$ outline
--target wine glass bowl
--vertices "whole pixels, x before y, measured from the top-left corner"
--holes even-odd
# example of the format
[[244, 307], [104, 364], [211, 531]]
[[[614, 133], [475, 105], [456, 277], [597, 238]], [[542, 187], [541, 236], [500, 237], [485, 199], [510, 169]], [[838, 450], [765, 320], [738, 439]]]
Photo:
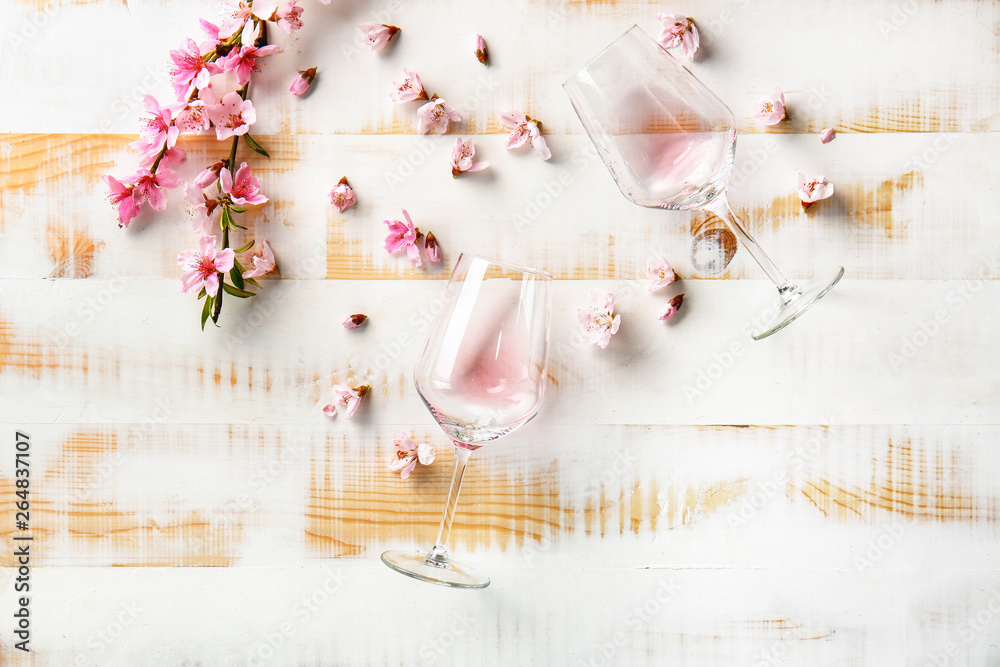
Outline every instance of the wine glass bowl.
[[461, 254], [446, 288], [440, 313], [431, 327], [415, 367], [414, 382], [421, 399], [455, 446], [455, 464], [449, 492], [434, 546], [429, 552], [386, 551], [381, 560], [395, 571], [420, 580], [460, 588], [482, 588], [489, 584], [488, 576], [450, 559], [447, 544], [466, 467], [472, 451], [519, 428], [537, 414], [544, 399], [548, 351], [552, 277], [545, 272], [475, 255]]
[[577, 115], [624, 196], [637, 205], [674, 210], [707, 210], [722, 219], [778, 289], [779, 301], [775, 317], [751, 332], [754, 339], [766, 338], [785, 327], [831, 290], [844, 274], [843, 268], [838, 266], [801, 285], [786, 278], [749, 233], [729, 205], [726, 192], [733, 167], [737, 131], [732, 112], [706, 86], [638, 26], [633, 26], [563, 84]]

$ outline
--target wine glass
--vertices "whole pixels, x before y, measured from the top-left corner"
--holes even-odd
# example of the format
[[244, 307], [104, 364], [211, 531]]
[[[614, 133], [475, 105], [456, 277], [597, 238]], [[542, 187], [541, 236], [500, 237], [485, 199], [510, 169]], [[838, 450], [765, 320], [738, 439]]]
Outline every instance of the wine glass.
[[472, 451], [517, 429], [536, 415], [542, 403], [546, 381], [552, 277], [549, 273], [475, 255], [461, 254], [446, 288], [441, 313], [431, 328], [415, 368], [415, 386], [427, 408], [455, 445], [455, 461], [451, 484], [435, 544], [429, 552], [387, 551], [381, 556], [383, 563], [402, 573], [421, 580], [459, 588], [485, 588], [489, 583], [488, 577], [449, 558], [447, 543], [466, 466]]
[[736, 136], [735, 122], [731, 111], [711, 91], [638, 26], [634, 26], [563, 84], [581, 121], [622, 193], [632, 202], [642, 206], [675, 210], [703, 209], [720, 217], [756, 260], [777, 288], [780, 300], [775, 320], [753, 330], [753, 339], [762, 339], [787, 326], [827, 293], [843, 277], [844, 269], [839, 266], [802, 285], [786, 279], [748, 232], [728, 204], [726, 191], [733, 165]]

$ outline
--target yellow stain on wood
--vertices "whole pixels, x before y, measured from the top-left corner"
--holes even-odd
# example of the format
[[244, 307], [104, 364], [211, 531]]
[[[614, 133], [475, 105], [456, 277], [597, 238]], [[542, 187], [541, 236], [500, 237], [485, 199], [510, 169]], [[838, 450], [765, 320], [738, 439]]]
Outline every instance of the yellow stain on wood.
[[911, 442], [890, 440], [885, 461], [873, 460], [870, 485], [864, 486], [844, 484], [816, 476], [811, 476], [789, 483], [789, 495], [802, 494], [825, 515], [843, 520], [872, 519], [883, 513], [914, 520], [965, 521], [980, 519], [995, 521], [1000, 513], [997, 502], [978, 502], [974, 494], [953, 477], [953, 471], [962, 469], [961, 462], [947, 461], [939, 453], [932, 462], [922, 453], [914, 455]]
[[74, 228], [68, 233], [49, 224], [46, 235], [46, 242], [54, 267], [48, 276], [52, 278], [88, 278], [93, 272], [93, 263], [96, 252], [104, 245], [102, 241], [92, 239], [86, 234]]

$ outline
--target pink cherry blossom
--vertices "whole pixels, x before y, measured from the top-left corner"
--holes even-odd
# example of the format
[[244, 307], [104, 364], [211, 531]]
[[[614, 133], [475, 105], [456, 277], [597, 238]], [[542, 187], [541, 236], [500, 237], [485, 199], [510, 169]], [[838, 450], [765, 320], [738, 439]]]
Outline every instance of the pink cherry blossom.
[[341, 323], [343, 327], [350, 329], [355, 329], [360, 327], [368, 318], [366, 314], [353, 314], [346, 317]]
[[192, 226], [194, 231], [202, 235], [210, 235], [217, 224], [212, 216], [218, 204], [218, 200], [209, 198], [203, 193], [203, 188], [196, 183], [186, 183], [185, 188], [185, 198], [188, 210], [192, 217]]
[[[209, 99], [205, 100], [208, 107], [208, 114], [211, 121], [215, 126], [218, 140], [223, 140], [236, 135], [244, 135], [249, 131], [249, 127], [256, 121], [256, 112], [250, 100], [243, 100], [237, 92], [229, 92], [217, 104], [213, 104]], [[209, 87], [201, 92], [210, 91]]]
[[669, 263], [663, 256], [655, 255], [647, 261], [647, 274], [648, 282], [647, 287], [648, 291], [655, 291], [676, 281], [679, 277]]
[[551, 153], [541, 135], [540, 122], [531, 118], [520, 112], [503, 112], [498, 115], [502, 126], [512, 131], [505, 142], [505, 148], [510, 149], [522, 147], [529, 142], [537, 155], [544, 160], [551, 159]]
[[346, 406], [348, 417], [353, 416], [357, 411], [361, 404], [364, 397], [369, 393], [371, 389], [370, 385], [364, 385], [356, 388], [352, 388], [346, 385], [335, 385], [332, 389], [334, 393], [334, 403]]
[[303, 95], [309, 88], [317, 73], [317, 67], [313, 67], [305, 70], [300, 70], [296, 76], [292, 81], [290, 88], [291, 93], [298, 96]]
[[393, 81], [393, 88], [390, 94], [390, 98], [397, 103], [405, 103], [416, 100], [429, 100], [428, 96], [418, 75], [405, 67], [403, 70], [403, 79], [400, 81]]
[[289, 0], [278, 5], [273, 15], [277, 18], [277, 25], [289, 35], [298, 30], [303, 26], [301, 15], [304, 9], [297, 5], [298, 0]]
[[172, 147], [176, 142], [180, 130], [172, 124], [171, 110], [167, 107], [161, 107], [155, 98], [150, 95], [144, 95], [144, 108], [151, 116], [142, 120], [139, 131], [140, 138], [149, 146], [149, 150], [153, 152], [159, 152], [165, 147]]
[[476, 43], [475, 54], [479, 62], [485, 66], [488, 66], [489, 62], [489, 52], [485, 41], [482, 35], [476, 34]]
[[489, 162], [475, 162], [475, 156], [476, 150], [472, 140], [464, 141], [458, 136], [453, 147], [453, 152], [451, 158], [452, 176], [457, 177], [460, 173], [480, 171], [489, 167]]
[[192, 86], [200, 89], [208, 84], [211, 76], [222, 71], [215, 62], [206, 62], [198, 45], [191, 39], [187, 39], [184, 48], [170, 51], [170, 56], [173, 63], [170, 72], [173, 87], [179, 101], [184, 101], [190, 93]]
[[835, 138], [836, 134], [835, 130], [832, 128], [825, 128], [820, 134], [820, 139], [823, 144], [827, 144]]
[[768, 125], [774, 125], [780, 122], [786, 117], [785, 102], [784, 94], [780, 87], [776, 87], [774, 91], [770, 97], [762, 97], [757, 99], [754, 104], [754, 114], [757, 119]]
[[221, 168], [220, 173], [220, 179], [222, 192], [230, 195], [233, 204], [238, 206], [263, 204], [268, 201], [267, 197], [259, 193], [260, 180], [253, 176], [252, 168], [244, 161], [234, 176], [228, 168]]
[[335, 417], [337, 413], [337, 409], [335, 405], [331, 404], [326, 404], [322, 409], [323, 414], [329, 417]]
[[578, 309], [578, 319], [586, 328], [582, 341], [589, 344], [597, 344], [601, 349], [605, 349], [610, 341], [612, 335], [618, 332], [621, 321], [621, 315], [613, 313], [616, 295], [595, 288], [591, 294], [591, 305], [586, 308]]
[[219, 284], [219, 273], [226, 273], [233, 268], [235, 260], [235, 253], [230, 247], [220, 251], [216, 250], [216, 237], [207, 235], [200, 239], [199, 249], [182, 251], [178, 256], [178, 264], [187, 270], [182, 279], [182, 292], [187, 293], [195, 292], [204, 287], [208, 295], [214, 298], [218, 294]]
[[140, 205], [134, 194], [134, 183], [123, 183], [112, 176], [107, 175], [102, 178], [109, 187], [108, 199], [113, 206], [117, 207], [119, 222], [119, 226], [127, 228], [131, 220], [139, 213]]
[[185, 105], [176, 115], [175, 124], [181, 133], [197, 133], [209, 129], [211, 122], [208, 113], [208, 108], [204, 101], [200, 100], [195, 100]]
[[220, 161], [213, 164], [206, 168], [196, 176], [193, 182], [201, 188], [206, 188], [218, 179], [220, 170], [224, 167], [224, 163]]
[[333, 206], [341, 213], [357, 204], [357, 199], [353, 189], [349, 184], [345, 175], [338, 183], [329, 194]]
[[425, 241], [425, 249], [428, 261], [432, 263], [437, 263], [441, 261], [441, 251], [435, 235], [429, 231], [426, 236]]
[[658, 13], [655, 17], [663, 22], [663, 27], [659, 39], [660, 44], [666, 49], [680, 47], [683, 55], [688, 60], [692, 62], [699, 47], [700, 41], [699, 33], [693, 19], [676, 14]]
[[154, 175], [146, 168], [141, 168], [133, 177], [135, 181], [134, 197], [140, 203], [148, 200], [154, 210], [161, 211], [165, 209], [167, 201], [163, 188], [170, 189], [178, 187], [181, 179], [173, 169], [160, 167]]
[[274, 255], [266, 238], [261, 238], [260, 251], [250, 256], [251, 269], [243, 272], [242, 278], [256, 278], [267, 274], [275, 270], [276, 264]]
[[186, 152], [182, 148], [175, 146], [161, 153], [150, 151], [149, 146], [140, 140], [130, 144], [131, 147], [137, 149], [138, 167], [151, 169], [153, 164], [157, 164], [158, 168], [163, 167], [172, 167], [180, 164], [186, 159]]
[[393, 36], [400, 32], [400, 28], [386, 24], [368, 23], [362, 23], [359, 27], [364, 35], [364, 42], [371, 47], [371, 51], [377, 51], [386, 47]]
[[797, 192], [802, 203], [803, 209], [807, 209], [815, 202], [831, 197], [834, 193], [834, 186], [823, 176], [808, 177], [801, 172], [797, 172]]
[[673, 297], [668, 304], [668, 305], [664, 312], [657, 318], [662, 321], [666, 321], [675, 315], [681, 307], [684, 298], [684, 294], [680, 294]]
[[388, 463], [388, 469], [394, 472], [399, 471], [402, 479], [408, 478], [415, 468], [418, 462], [422, 465], [430, 465], [435, 459], [435, 451], [433, 445], [426, 443], [417, 444], [412, 438], [405, 434], [402, 434], [394, 440], [395, 449], [392, 457]]
[[273, 54], [279, 50], [278, 45], [270, 45], [259, 47], [248, 45], [233, 49], [230, 54], [218, 61], [219, 66], [225, 71], [236, 71], [238, 84], [242, 86], [248, 83], [253, 72], [261, 71], [257, 59]]
[[385, 240], [385, 250], [391, 253], [395, 253], [401, 250], [405, 250], [413, 265], [418, 267], [422, 264], [417, 243], [421, 235], [419, 231], [414, 225], [407, 211], [402, 209], [405, 222], [398, 220], [385, 220], [384, 222], [389, 228], [390, 233]]
[[252, 15], [261, 20], [270, 20], [276, 9], [276, 4], [270, 0], [253, 0], [252, 5], [245, 0], [228, 0], [220, 5], [222, 19], [218, 31], [220, 37], [224, 39], [231, 36], [243, 27]]
[[448, 130], [451, 122], [460, 122], [462, 117], [455, 108], [445, 102], [443, 98], [436, 97], [419, 108], [417, 112], [418, 116], [418, 132], [425, 135], [432, 129], [438, 134], [445, 134]]
[[208, 21], [203, 18], [199, 18], [199, 24], [202, 30], [210, 42], [202, 45], [202, 51], [208, 51], [207, 47], [214, 48], [220, 41], [220, 27]]

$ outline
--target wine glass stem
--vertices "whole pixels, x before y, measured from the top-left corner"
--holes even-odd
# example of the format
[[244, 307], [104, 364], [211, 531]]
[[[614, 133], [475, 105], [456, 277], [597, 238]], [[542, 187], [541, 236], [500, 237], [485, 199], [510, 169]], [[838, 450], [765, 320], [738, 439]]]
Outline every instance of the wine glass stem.
[[744, 227], [742, 222], [732, 209], [725, 194], [722, 194], [707, 204], [704, 209], [714, 214], [725, 222], [728, 227], [754, 258], [777, 288], [783, 301], [789, 301], [798, 290], [798, 286], [787, 279]]
[[438, 534], [434, 546], [426, 558], [429, 565], [445, 565], [448, 561], [448, 554], [447, 545], [467, 464], [471, 455], [471, 451], [463, 447], [456, 446], [454, 467], [447, 501], [443, 512]]

